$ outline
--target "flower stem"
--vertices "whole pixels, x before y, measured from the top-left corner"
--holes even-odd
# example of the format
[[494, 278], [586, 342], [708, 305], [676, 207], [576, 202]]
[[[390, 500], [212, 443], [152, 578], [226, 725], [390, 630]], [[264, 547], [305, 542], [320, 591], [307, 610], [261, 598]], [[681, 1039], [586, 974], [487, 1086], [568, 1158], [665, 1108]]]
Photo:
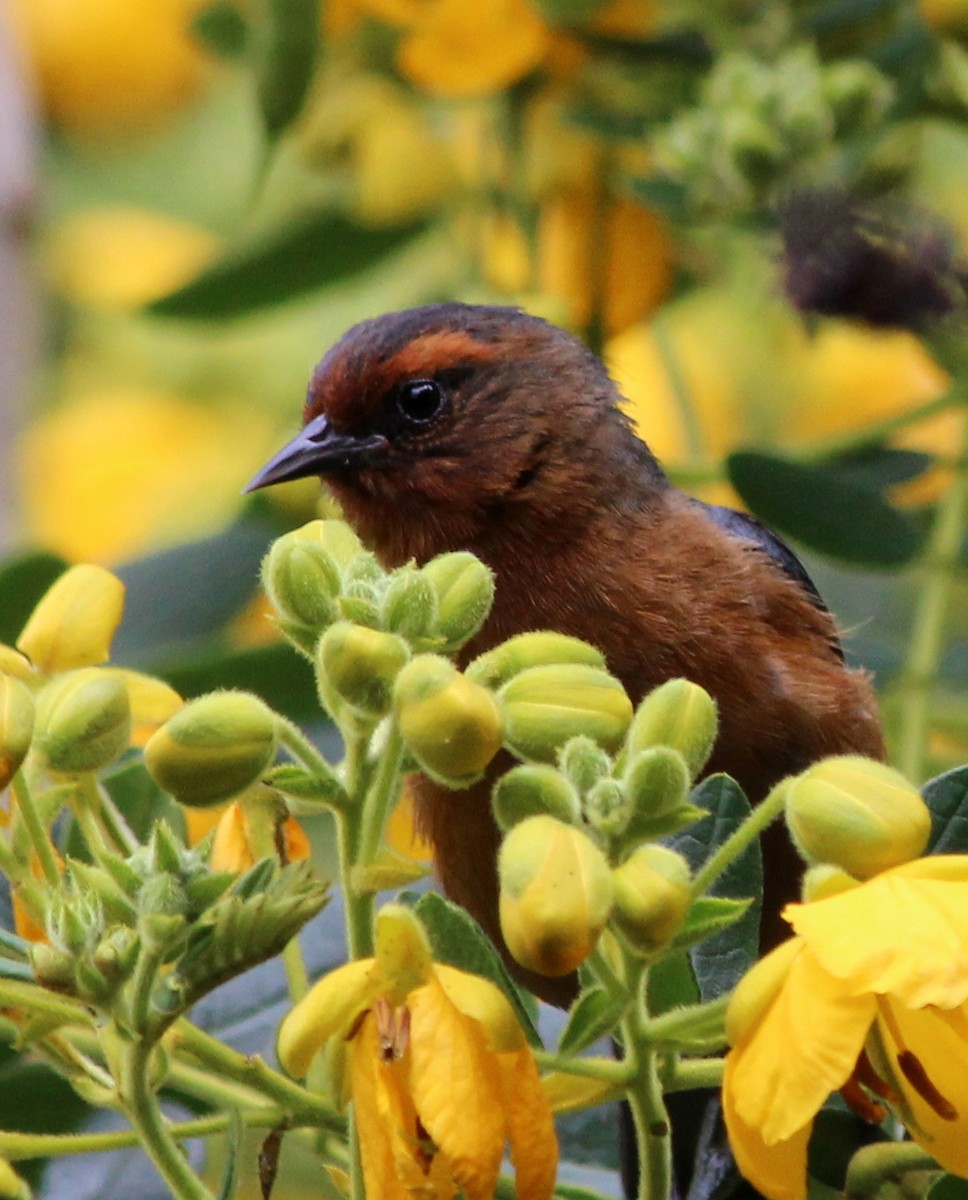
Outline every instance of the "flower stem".
[[913, 1142], [880, 1142], [860, 1148], [854, 1155], [848, 1167], [844, 1190], [844, 1195], [850, 1200], [876, 1196], [887, 1181], [898, 1180], [908, 1171], [936, 1169], [937, 1163], [928, 1153]]
[[345, 808], [336, 812], [340, 881], [344, 897], [346, 938], [349, 954], [353, 960], [373, 954], [373, 894], [359, 892], [352, 886], [352, 869], [360, 861], [367, 793], [369, 788], [371, 769], [366, 756], [371, 730], [350, 726], [342, 729], [346, 749], [343, 770], [348, 802]]
[[91, 800], [91, 806], [100, 820], [101, 825], [107, 836], [121, 854], [128, 856], [138, 850], [139, 844], [123, 815], [114, 802], [106, 788], [99, 786], [94, 775], [84, 775], [82, 785]]
[[635, 1130], [639, 1162], [639, 1184], [637, 1200], [666, 1200], [672, 1193], [671, 1131], [658, 1068], [658, 1055], [648, 1044], [648, 1017], [645, 1001], [647, 969], [642, 961], [626, 955], [626, 979], [634, 1000], [621, 1023], [622, 1039], [625, 1052], [624, 1063], [631, 1074], [632, 1082], [625, 1092]]
[[400, 769], [404, 751], [404, 744], [396, 720], [391, 720], [387, 738], [381, 752], [377, 768], [363, 807], [360, 835], [359, 856], [354, 865], [367, 865], [373, 861], [377, 853], [389, 813], [399, 794]]
[[937, 675], [944, 643], [943, 636], [954, 585], [958, 570], [968, 514], [968, 419], [968, 413], [962, 419], [962, 456], [953, 478], [938, 507], [932, 529], [922, 558], [926, 577], [919, 592], [907, 658], [900, 681], [900, 700], [896, 760], [898, 769], [910, 779], [918, 782], [923, 775], [925, 755], [930, 727], [931, 694]]
[[724, 1059], [719, 1057], [704, 1059], [673, 1059], [668, 1069], [663, 1075], [664, 1091], [668, 1093], [697, 1088], [715, 1088], [720, 1086], [723, 1077]]
[[33, 800], [31, 791], [22, 772], [18, 771], [13, 777], [12, 788], [17, 807], [27, 829], [33, 850], [36, 854], [47, 883], [53, 887], [58, 887], [60, 880], [60, 873], [50, 838], [41, 821]]
[[703, 865], [694, 877], [691, 890], [693, 897], [704, 895], [711, 886], [724, 872], [760, 835], [782, 812], [785, 804], [785, 788], [780, 784], [775, 787], [761, 803], [757, 805], [732, 835], [723, 842], [715, 852]]

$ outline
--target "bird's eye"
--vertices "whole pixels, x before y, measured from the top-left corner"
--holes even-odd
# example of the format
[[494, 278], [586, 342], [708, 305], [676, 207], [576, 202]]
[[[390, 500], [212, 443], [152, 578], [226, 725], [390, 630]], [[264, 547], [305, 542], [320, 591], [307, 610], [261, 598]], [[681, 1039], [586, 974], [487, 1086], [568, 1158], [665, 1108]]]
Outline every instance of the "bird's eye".
[[446, 400], [446, 393], [439, 383], [429, 378], [404, 382], [398, 389], [396, 395], [396, 405], [400, 414], [409, 425], [423, 425], [431, 421], [444, 407]]

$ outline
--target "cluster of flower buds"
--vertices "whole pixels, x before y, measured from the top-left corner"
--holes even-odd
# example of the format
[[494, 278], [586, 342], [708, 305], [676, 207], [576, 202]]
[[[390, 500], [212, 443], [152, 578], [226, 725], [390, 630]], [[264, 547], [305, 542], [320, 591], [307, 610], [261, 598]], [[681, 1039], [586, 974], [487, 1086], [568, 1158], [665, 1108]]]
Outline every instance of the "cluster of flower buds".
[[[689, 802], [689, 790], [711, 753], [717, 726], [715, 703], [701, 687], [678, 678], [649, 693], [633, 715], [630, 703], [622, 718], [609, 689], [601, 687], [608, 701], [598, 707], [593, 721], [577, 714], [591, 693], [578, 683], [575, 722], [556, 754], [531, 755], [538, 760], [512, 768], [494, 785], [493, 802], [496, 819], [506, 833], [499, 859], [501, 926], [508, 948], [522, 965], [546, 975], [559, 976], [574, 970], [590, 954], [607, 922], [637, 952], [652, 956], [669, 945], [682, 927], [691, 903], [689, 867], [681, 855], [655, 841], [684, 828], [705, 813]], [[527, 667], [503, 685], [498, 694], [517, 696], [516, 680], [542, 668]], [[520, 655], [530, 637], [550, 638], [543, 635], [526, 635], [508, 644]], [[557, 702], [568, 712], [568, 689], [560, 687]], [[585, 662], [572, 665], [582, 673], [604, 669]]]
[[[775, 199], [777, 189], [796, 182], [800, 165], [820, 160], [840, 142], [873, 130], [889, 108], [894, 96], [894, 84], [871, 63], [859, 58], [822, 63], [813, 47], [803, 45], [786, 50], [771, 62], [742, 51], [722, 54], [704, 82], [698, 106], [676, 117], [657, 139], [658, 165], [685, 180], [694, 209], [728, 214], [748, 210]], [[871, 161], [870, 171], [883, 173], [883, 165]]]
[[804, 883], [814, 898], [849, 886], [851, 880], [865, 880], [923, 855], [931, 834], [931, 814], [919, 791], [897, 771], [879, 762], [858, 756], [842, 756], [825, 759], [779, 785], [783, 790], [787, 822], [792, 838], [805, 860], [813, 867]]

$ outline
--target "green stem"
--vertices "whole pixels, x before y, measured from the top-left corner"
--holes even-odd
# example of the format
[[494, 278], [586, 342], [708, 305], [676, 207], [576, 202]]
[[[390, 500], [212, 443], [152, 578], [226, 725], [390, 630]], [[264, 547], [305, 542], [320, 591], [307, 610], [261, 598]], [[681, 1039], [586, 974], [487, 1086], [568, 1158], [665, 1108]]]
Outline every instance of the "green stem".
[[390, 811], [399, 794], [400, 771], [405, 746], [396, 721], [391, 719], [385, 744], [382, 749], [377, 768], [363, 807], [360, 835], [359, 856], [354, 865], [367, 865], [373, 862], [379, 848]]
[[40, 819], [33, 801], [33, 796], [21, 770], [14, 775], [12, 789], [18, 810], [26, 826], [33, 850], [36, 854], [46, 881], [52, 887], [58, 887], [60, 882], [60, 870], [57, 863], [52, 843]]
[[632, 1081], [632, 1072], [626, 1062], [603, 1058], [593, 1057], [577, 1058], [546, 1051], [534, 1050], [534, 1059], [542, 1071], [555, 1071], [619, 1086], [626, 1086]]
[[152, 946], [143, 942], [131, 980], [129, 1008], [131, 1027], [139, 1033], [144, 1040], [148, 1040], [147, 1032], [150, 1022], [150, 1010], [151, 994], [160, 968], [164, 960], [165, 948], [162, 942]]
[[309, 989], [309, 979], [298, 936], [293, 936], [283, 950], [281, 956], [291, 999], [294, 1005], [299, 1002], [307, 993]]
[[344, 897], [347, 946], [351, 958], [356, 959], [373, 955], [373, 894], [359, 892], [352, 886], [352, 869], [360, 861], [367, 792], [369, 788], [371, 769], [366, 756], [371, 731], [350, 726], [342, 729], [346, 750], [343, 768], [348, 804], [344, 810], [336, 812], [340, 881]]
[[86, 776], [77, 780], [73, 792], [71, 810], [80, 828], [92, 858], [97, 862], [101, 861], [105, 855], [114, 853], [116, 849], [109, 844], [110, 839], [101, 820], [100, 797], [96, 784], [92, 777]]
[[761, 803], [757, 805], [739, 827], [715, 852], [703, 865], [694, 878], [691, 891], [694, 898], [705, 894], [719, 877], [760, 835], [783, 811], [785, 800], [785, 789], [782, 784], [775, 787]]
[[663, 1074], [664, 1091], [668, 1093], [697, 1088], [718, 1088], [722, 1082], [724, 1063], [723, 1058], [681, 1059], [671, 1059], [668, 1069]]
[[626, 994], [626, 985], [612, 964], [602, 945], [605, 936], [604, 933], [586, 961], [587, 965], [594, 973], [598, 980], [612, 996], [618, 997]]
[[844, 1190], [844, 1195], [850, 1200], [858, 1200], [876, 1196], [885, 1182], [898, 1179], [909, 1171], [916, 1171], [937, 1169], [937, 1163], [928, 1153], [913, 1142], [881, 1142], [863, 1147], [855, 1153], [848, 1167]]
[[175, 1200], [213, 1200], [212, 1194], [202, 1183], [190, 1166], [162, 1115], [155, 1096], [148, 1081], [151, 1047], [145, 1038], [139, 1038], [128, 1043], [121, 1058], [119, 1089], [128, 1116], [139, 1135], [139, 1139], [171, 1191]]
[[123, 816], [106, 789], [101, 787], [92, 773], [81, 777], [80, 785], [101, 827], [107, 838], [118, 852], [126, 857], [134, 853], [139, 848], [139, 843]]
[[91, 1026], [94, 1018], [89, 1009], [80, 1002], [56, 995], [48, 990], [37, 985], [6, 979], [0, 979], [0, 1009], [28, 1009], [32, 1013], [59, 1023], [77, 1024], [85, 1026]]
[[[953, 589], [960, 566], [961, 549], [968, 520], [968, 464], [963, 462], [955, 474], [937, 509], [933, 527], [922, 559], [926, 576], [918, 595], [907, 659], [898, 685], [900, 690], [899, 725], [896, 759], [899, 770], [914, 782], [921, 780], [930, 728], [931, 697], [944, 645], [944, 632]], [[964, 449], [968, 449], [968, 414], [963, 419], [962, 440]]]
[[672, 1186], [671, 1131], [663, 1095], [658, 1056], [648, 1043], [648, 1017], [645, 1001], [647, 970], [644, 964], [629, 954], [626, 959], [627, 983], [634, 1000], [621, 1023], [625, 1060], [632, 1082], [625, 1092], [635, 1130], [640, 1169], [638, 1200], [668, 1200]]

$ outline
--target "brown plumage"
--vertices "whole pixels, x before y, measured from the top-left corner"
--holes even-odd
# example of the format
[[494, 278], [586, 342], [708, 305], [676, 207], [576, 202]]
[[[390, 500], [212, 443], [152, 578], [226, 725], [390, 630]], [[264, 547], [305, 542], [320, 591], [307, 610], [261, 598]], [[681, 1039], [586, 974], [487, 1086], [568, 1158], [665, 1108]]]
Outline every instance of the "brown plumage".
[[[310, 474], [322, 475], [360, 535], [389, 567], [456, 549], [471, 549], [496, 572], [495, 606], [483, 630], [466, 649], [465, 660], [517, 632], [551, 627], [597, 644], [635, 702], [663, 680], [682, 675], [704, 686], [719, 701], [720, 729], [709, 771], [728, 771], [756, 802], [780, 778], [827, 754], [853, 752], [883, 757], [883, 741], [868, 680], [843, 664], [835, 626], [791, 552], [753, 521], [694, 502], [673, 487], [620, 410], [618, 393], [599, 360], [560, 330], [513, 309], [445, 304], [388, 315], [354, 327], [330, 350], [312, 376], [301, 433], [253, 481], [253, 487]], [[437, 868], [446, 892], [471, 912], [501, 948], [494, 860], [498, 841], [489, 806], [489, 781], [457, 794], [421, 778], [415, 781], [419, 819], [434, 845]], [[768, 912], [794, 893], [798, 871], [780, 830], [768, 846]], [[529, 979], [543, 995], [565, 1000], [569, 985]]]

